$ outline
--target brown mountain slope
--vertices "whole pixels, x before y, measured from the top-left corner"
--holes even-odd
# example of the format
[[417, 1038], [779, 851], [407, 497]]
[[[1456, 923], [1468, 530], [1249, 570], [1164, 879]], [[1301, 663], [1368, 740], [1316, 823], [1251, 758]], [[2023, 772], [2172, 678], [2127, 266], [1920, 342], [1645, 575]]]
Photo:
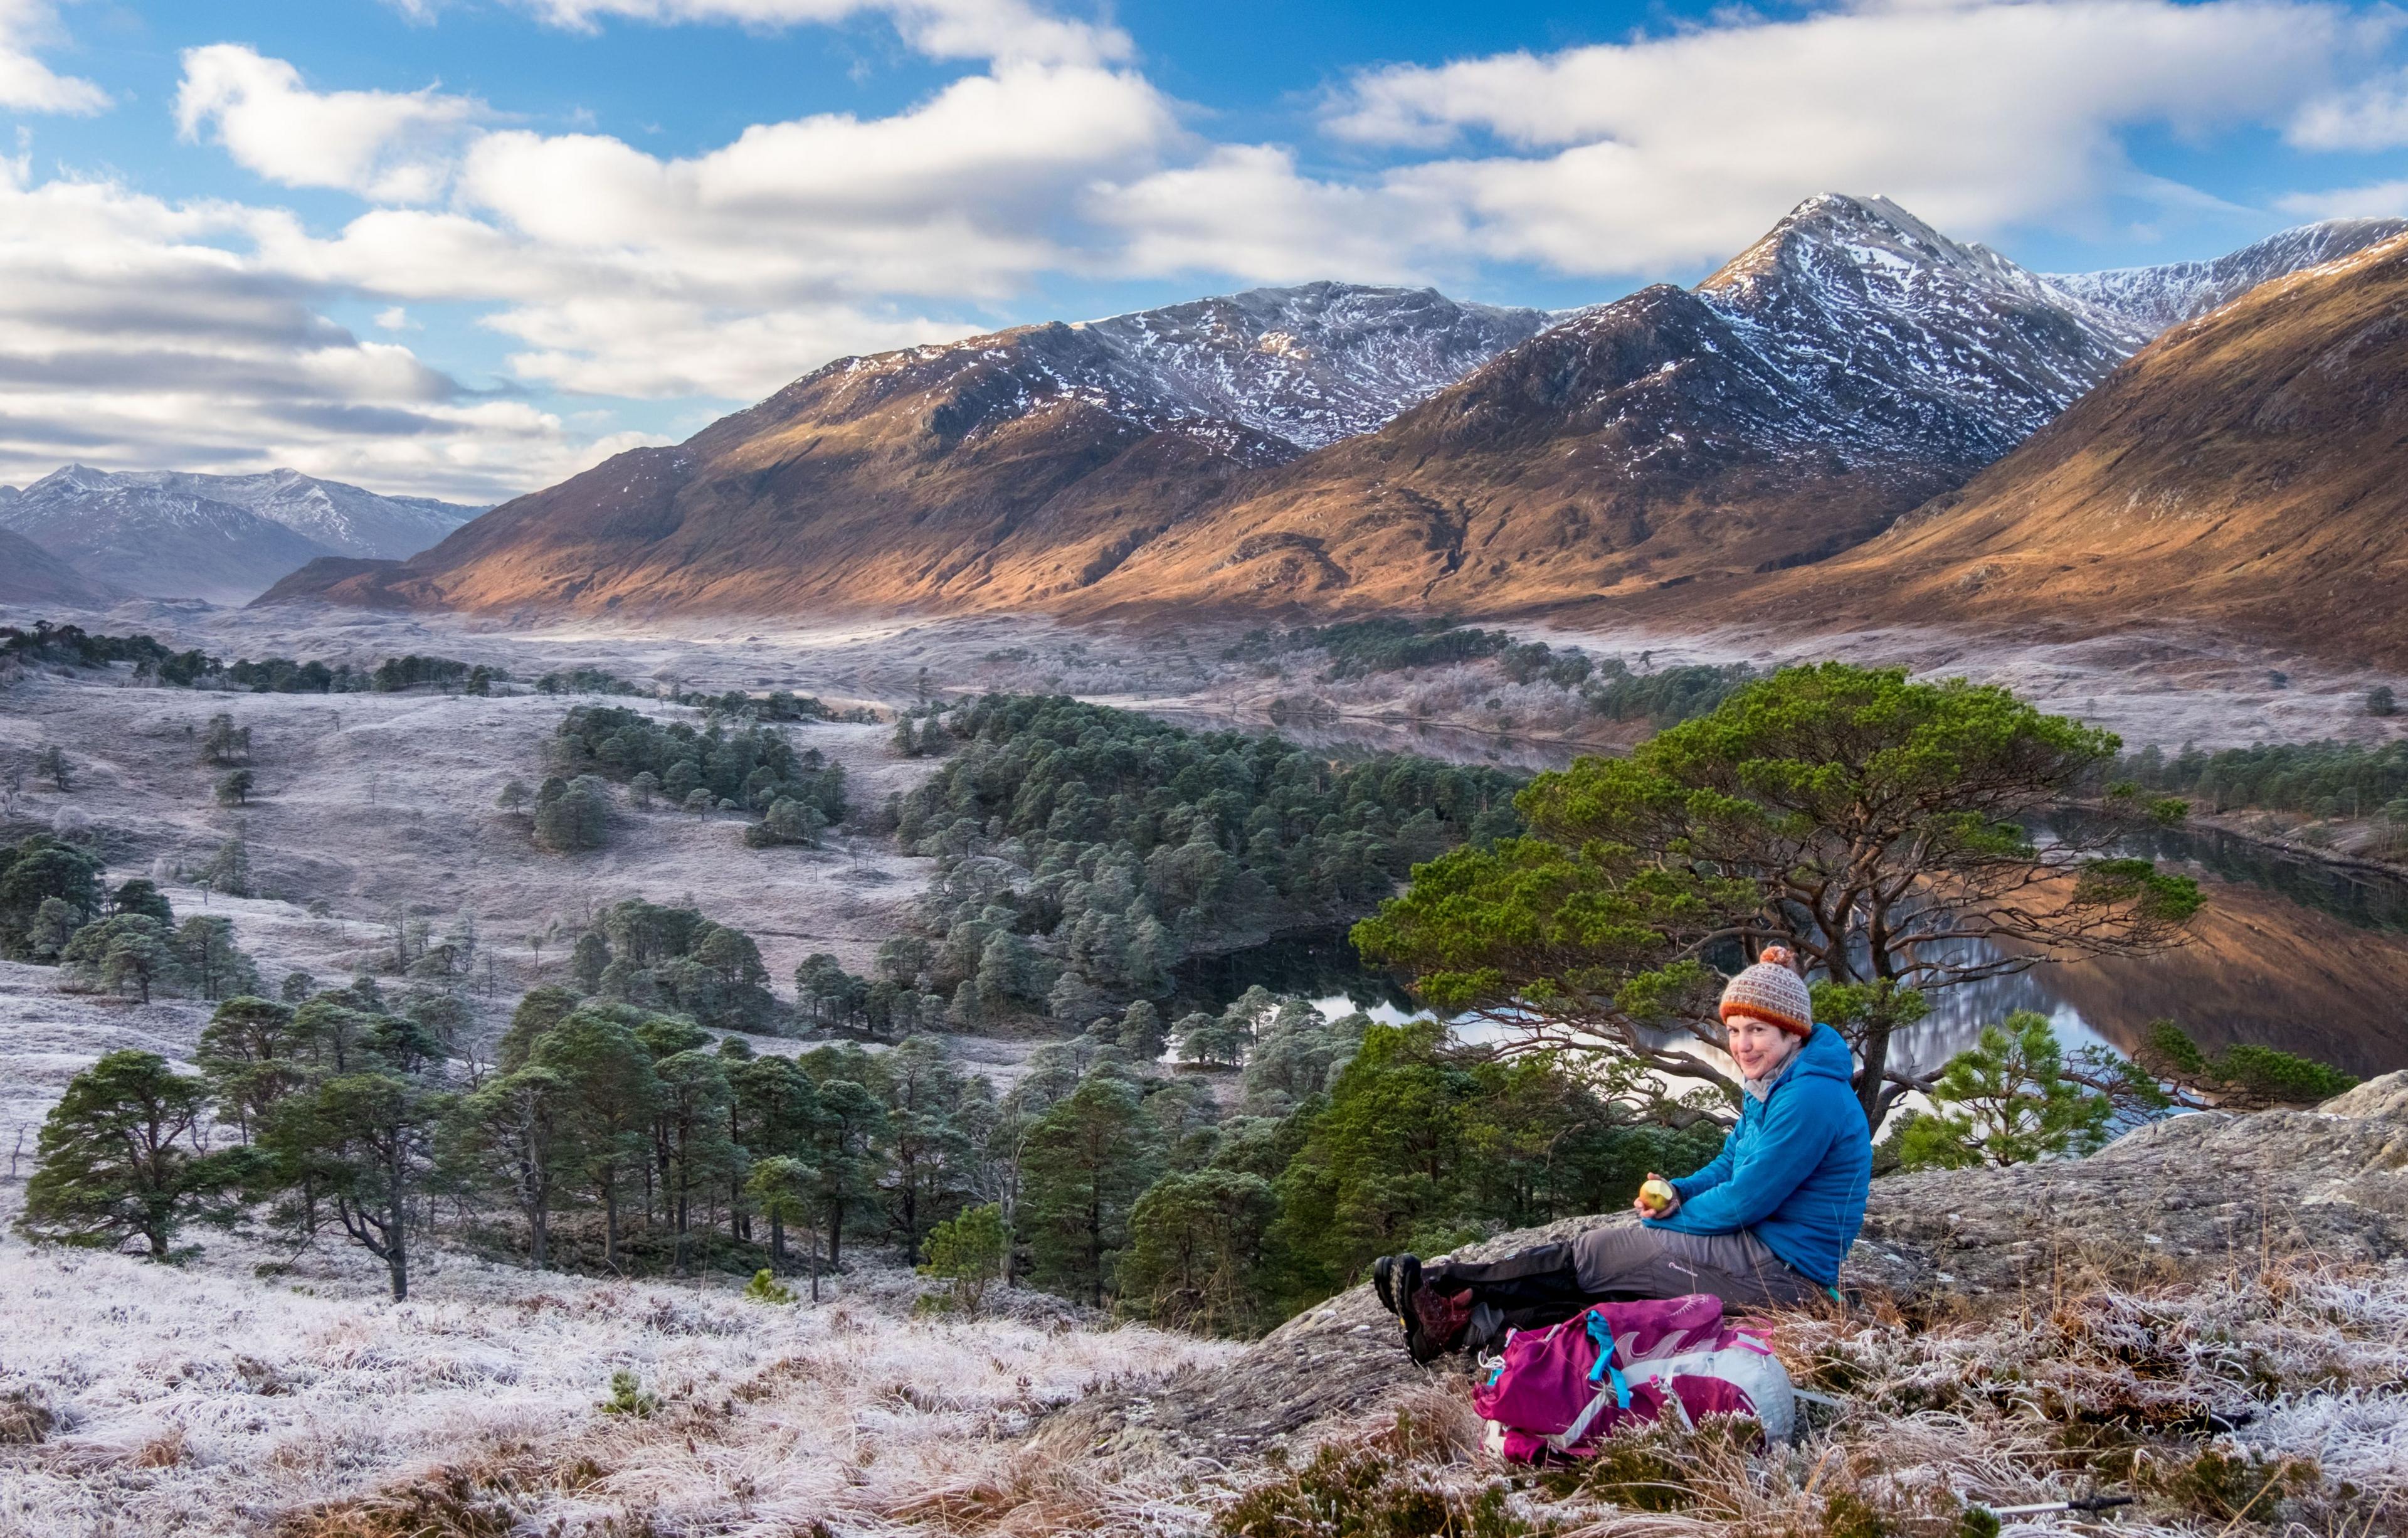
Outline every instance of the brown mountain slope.
[[277, 597], [451, 607], [794, 613], [824, 609], [1041, 602], [1096, 580], [1145, 539], [1217, 496], [1232, 477], [1369, 427], [1539, 328], [1541, 312], [1457, 304], [1433, 292], [1322, 283], [1230, 295], [1075, 325], [1053, 323], [830, 365], [675, 448], [639, 450], [495, 510], [395, 569], [311, 568], [278, 584]]
[[2271, 282], [2157, 340], [2014, 453], [1844, 558], [1756, 583], [1738, 601], [1825, 623], [1914, 621], [2051, 624], [2098, 633], [2137, 623], [2192, 622], [2354, 659], [2408, 665], [2408, 252], [2401, 236], [2337, 263]]
[[[1078, 325], [1050, 324], [831, 365], [677, 447], [641, 450], [496, 510], [395, 568], [311, 568], [277, 585], [276, 595], [408, 607], [749, 614], [931, 608], [1045, 608], [1081, 615], [1218, 609], [1441, 609], [1491, 615], [1606, 599], [1640, 607], [1735, 586], [1849, 549], [2000, 459], [2103, 379], [2147, 338], [2134, 323], [1978, 246], [1953, 241], [1885, 199], [1819, 194], [1692, 291], [1659, 285], [1541, 328], [1541, 315], [1456, 304], [1435, 293], [1329, 284], [1253, 292]], [[2296, 241], [2243, 266], [2278, 271]]]
[[966, 360], [939, 348], [832, 366], [676, 447], [635, 450], [549, 489], [503, 505], [399, 568], [340, 573], [316, 595], [338, 601], [490, 610], [516, 608], [782, 613], [965, 598], [988, 589], [1039, 599], [1113, 564], [1131, 531], [1182, 514], [1243, 466], [1295, 451], [1229, 424], [1149, 426], [1070, 389], [1028, 408], [1025, 397], [1042, 385], [1044, 353], [1079, 345], [1076, 332], [1054, 325]]

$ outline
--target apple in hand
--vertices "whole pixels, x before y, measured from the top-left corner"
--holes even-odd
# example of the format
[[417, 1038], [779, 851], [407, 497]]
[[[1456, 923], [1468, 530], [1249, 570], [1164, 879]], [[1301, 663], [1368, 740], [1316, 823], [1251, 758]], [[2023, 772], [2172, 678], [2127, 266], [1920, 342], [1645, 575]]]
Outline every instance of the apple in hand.
[[1639, 1190], [1635, 1203], [1643, 1215], [1661, 1218], [1678, 1207], [1681, 1200], [1674, 1188], [1658, 1175], [1651, 1172]]

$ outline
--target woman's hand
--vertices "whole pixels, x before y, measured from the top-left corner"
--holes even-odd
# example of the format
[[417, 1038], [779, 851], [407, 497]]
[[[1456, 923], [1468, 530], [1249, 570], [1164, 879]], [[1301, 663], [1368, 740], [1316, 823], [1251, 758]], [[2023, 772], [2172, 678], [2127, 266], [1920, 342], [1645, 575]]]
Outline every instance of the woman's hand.
[[1680, 1194], [1657, 1173], [1650, 1171], [1634, 1199], [1632, 1208], [1643, 1218], [1662, 1219], [1676, 1214], [1682, 1205]]

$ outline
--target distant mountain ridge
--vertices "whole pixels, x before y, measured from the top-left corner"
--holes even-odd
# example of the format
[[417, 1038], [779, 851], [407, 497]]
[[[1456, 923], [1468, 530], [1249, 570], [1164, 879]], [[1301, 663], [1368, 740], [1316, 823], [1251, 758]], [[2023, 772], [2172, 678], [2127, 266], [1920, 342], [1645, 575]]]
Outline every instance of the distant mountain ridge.
[[2265, 281], [2341, 259], [2408, 230], [2408, 219], [2338, 219], [2293, 228], [2214, 260], [2049, 276], [2048, 282], [2128, 324], [2147, 338], [2221, 307]]
[[1564, 316], [1462, 305], [1431, 292], [1319, 284], [1249, 293], [1079, 324], [1040, 325], [830, 365], [673, 448], [639, 450], [488, 513], [408, 562], [372, 568], [324, 560], [271, 595], [401, 606], [658, 614], [1039, 607], [1088, 615], [1190, 609], [1526, 611], [1756, 576], [1832, 557], [1981, 472], [2082, 398], [2154, 335], [2158, 312], [2185, 312], [2232, 284], [2326, 260], [2378, 234], [2380, 221], [2308, 227], [2181, 271], [2053, 279], [1938, 232], [1887, 198], [1813, 196], [1694, 290], [1661, 285]]
[[1090, 584], [1154, 534], [1192, 513], [1246, 473], [1290, 462], [1325, 443], [1384, 421], [1546, 325], [1547, 312], [1463, 304], [1428, 290], [1320, 283], [1260, 290], [1076, 324], [1055, 323], [830, 364], [673, 448], [638, 450], [490, 513], [398, 570], [362, 573], [327, 562], [277, 587], [270, 598], [309, 595], [368, 603], [789, 611], [801, 607], [1042, 601]]
[[326, 554], [391, 559], [409, 555], [436, 542], [483, 510], [421, 498], [382, 496], [346, 483], [319, 480], [287, 468], [237, 477], [166, 471], [108, 472], [73, 464], [0, 499], [0, 525], [46, 551], [99, 588], [162, 597], [194, 597], [221, 603], [244, 603], [294, 569]]
[[1309, 451], [1374, 428], [1543, 327], [1546, 312], [1457, 302], [1431, 290], [1387, 289], [1325, 281], [1283, 289], [1259, 289], [1074, 324], [1071, 328], [1106, 342], [1139, 385], [1134, 394], [1183, 406], [1200, 417], [1233, 422], [1262, 435]]
[[[63, 561], [20, 535], [0, 528], [0, 603], [61, 603], [78, 606], [98, 606], [123, 595], [88, 581]], [[0, 493], [14, 494], [14, 488], [0, 487]], [[9, 498], [0, 496], [0, 506]]]

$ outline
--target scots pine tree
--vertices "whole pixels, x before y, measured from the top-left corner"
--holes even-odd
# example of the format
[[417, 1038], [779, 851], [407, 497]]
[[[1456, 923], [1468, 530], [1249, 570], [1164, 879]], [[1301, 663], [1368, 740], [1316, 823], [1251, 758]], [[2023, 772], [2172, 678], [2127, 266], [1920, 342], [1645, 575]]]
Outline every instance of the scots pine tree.
[[44, 1121], [18, 1228], [30, 1237], [81, 1245], [114, 1245], [138, 1236], [153, 1258], [165, 1258], [175, 1234], [200, 1191], [203, 1153], [197, 1131], [208, 1100], [208, 1085], [200, 1078], [177, 1074], [158, 1054], [127, 1049], [109, 1053], [76, 1075]]

